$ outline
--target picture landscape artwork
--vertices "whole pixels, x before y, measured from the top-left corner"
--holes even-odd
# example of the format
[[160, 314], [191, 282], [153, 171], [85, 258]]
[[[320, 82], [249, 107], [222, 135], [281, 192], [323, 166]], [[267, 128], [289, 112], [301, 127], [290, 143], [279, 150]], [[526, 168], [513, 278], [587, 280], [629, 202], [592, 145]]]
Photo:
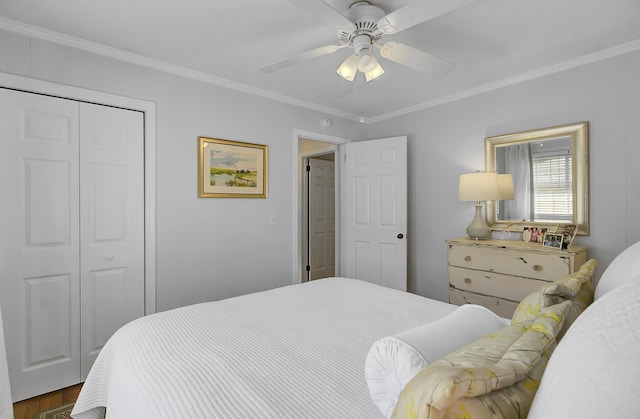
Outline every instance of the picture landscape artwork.
[[199, 137], [199, 144], [199, 197], [243, 197], [266, 198], [267, 173], [267, 146], [233, 141]]

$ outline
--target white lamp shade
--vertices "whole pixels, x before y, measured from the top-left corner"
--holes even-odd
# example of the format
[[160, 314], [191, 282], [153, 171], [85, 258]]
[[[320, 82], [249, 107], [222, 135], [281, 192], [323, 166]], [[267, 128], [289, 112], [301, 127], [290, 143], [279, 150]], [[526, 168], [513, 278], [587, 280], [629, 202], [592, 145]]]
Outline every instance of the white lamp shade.
[[498, 183], [498, 177], [497, 173], [477, 172], [460, 175], [459, 181], [458, 200], [463, 201], [489, 201], [502, 199]]
[[384, 74], [384, 70], [383, 69], [379, 63], [377, 63], [374, 69], [365, 73], [365, 78], [367, 82], [369, 82], [379, 77], [383, 74]]
[[498, 185], [500, 193], [500, 200], [511, 200], [515, 199], [514, 189], [513, 178], [511, 174], [498, 174]]
[[374, 54], [370, 51], [361, 51], [358, 58], [358, 62], [357, 66], [358, 70], [364, 73], [371, 71], [375, 68], [378, 63], [376, 58]]
[[339, 67], [336, 73], [346, 80], [353, 81], [355, 77], [357, 72], [358, 62], [358, 57], [354, 55], [350, 55]]

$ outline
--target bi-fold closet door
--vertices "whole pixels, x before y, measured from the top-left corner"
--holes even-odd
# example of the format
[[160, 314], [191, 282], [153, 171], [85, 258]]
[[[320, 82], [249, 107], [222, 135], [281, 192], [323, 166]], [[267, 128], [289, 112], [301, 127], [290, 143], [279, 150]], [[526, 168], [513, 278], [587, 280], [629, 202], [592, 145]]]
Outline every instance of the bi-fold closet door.
[[120, 326], [144, 314], [144, 156], [143, 115], [139, 112], [0, 88], [0, 306], [3, 316], [12, 394], [14, 402], [84, 381], [95, 358], [106, 341]]

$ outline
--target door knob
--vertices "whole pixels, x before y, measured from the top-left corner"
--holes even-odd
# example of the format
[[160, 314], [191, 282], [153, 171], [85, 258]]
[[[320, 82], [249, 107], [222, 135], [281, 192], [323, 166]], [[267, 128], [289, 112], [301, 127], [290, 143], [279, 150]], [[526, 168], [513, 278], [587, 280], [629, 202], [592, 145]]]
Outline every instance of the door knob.
[[401, 233], [398, 233], [397, 236], [398, 239], [403, 239], [404, 237], [405, 236]]

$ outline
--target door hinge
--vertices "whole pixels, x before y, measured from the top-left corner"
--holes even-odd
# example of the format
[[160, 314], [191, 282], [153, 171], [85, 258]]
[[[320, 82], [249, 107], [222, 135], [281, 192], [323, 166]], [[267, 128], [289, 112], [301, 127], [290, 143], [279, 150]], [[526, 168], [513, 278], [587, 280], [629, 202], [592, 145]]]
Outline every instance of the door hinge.
[[306, 272], [310, 272], [311, 271], [311, 267], [310, 265], [306, 265]]
[[311, 166], [309, 165], [306, 166], [306, 171], [309, 172], [311, 171]]

